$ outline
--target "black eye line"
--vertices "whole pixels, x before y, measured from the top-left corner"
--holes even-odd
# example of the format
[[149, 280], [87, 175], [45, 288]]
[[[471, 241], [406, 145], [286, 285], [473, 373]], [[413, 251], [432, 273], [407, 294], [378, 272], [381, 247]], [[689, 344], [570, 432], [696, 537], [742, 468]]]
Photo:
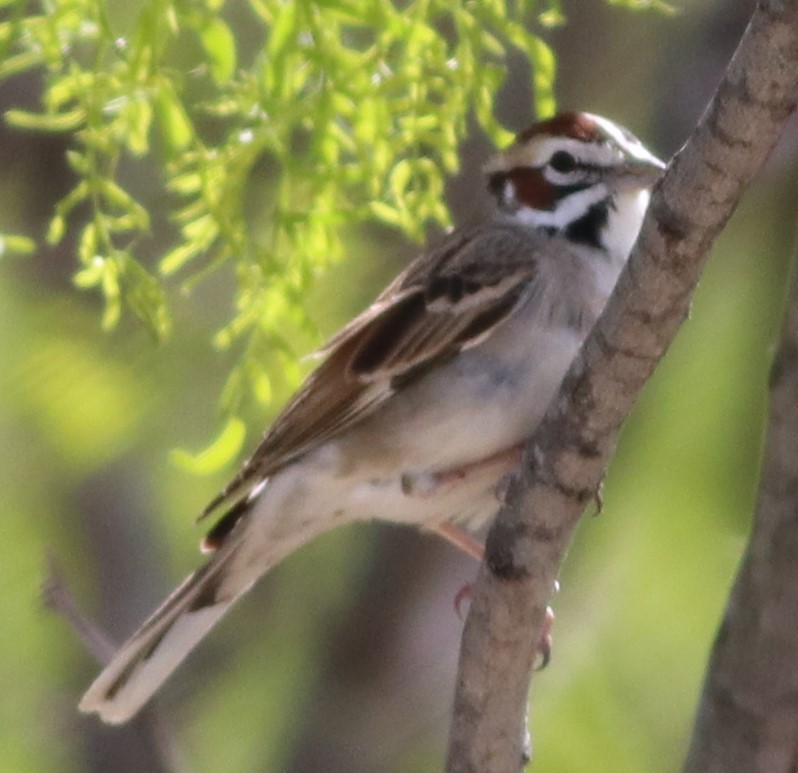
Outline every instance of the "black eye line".
[[[507, 180], [511, 178], [511, 172], [502, 170], [491, 173], [487, 176], [487, 186], [489, 191], [494, 194], [499, 194]], [[561, 185], [546, 181], [558, 190], [558, 199], [590, 187], [594, 182], [577, 183], [570, 185]], [[562, 174], [570, 174], [577, 171], [582, 172], [589, 172], [601, 174], [605, 167], [578, 161], [573, 169], [566, 173], [558, 172]], [[515, 169], [539, 172], [545, 177], [545, 169], [550, 166], [548, 162], [538, 166], [520, 166]]]
[[508, 173], [504, 171], [499, 171], [489, 174], [487, 183], [488, 189], [492, 194], [496, 195], [500, 194], [505, 183], [509, 177]]
[[[600, 175], [607, 169], [604, 166], [581, 161], [575, 159], [575, 163], [573, 167], [566, 172], [558, 170], [550, 165], [550, 161], [538, 167], [531, 167], [542, 172], [547, 168], [549, 168], [561, 175], [572, 175], [575, 173], [580, 173]], [[584, 187], [588, 187], [587, 183]]]
[[585, 190], [591, 187], [592, 183], [585, 183], [581, 184], [577, 184], [565, 186], [555, 186], [555, 199], [558, 201], [571, 195]]

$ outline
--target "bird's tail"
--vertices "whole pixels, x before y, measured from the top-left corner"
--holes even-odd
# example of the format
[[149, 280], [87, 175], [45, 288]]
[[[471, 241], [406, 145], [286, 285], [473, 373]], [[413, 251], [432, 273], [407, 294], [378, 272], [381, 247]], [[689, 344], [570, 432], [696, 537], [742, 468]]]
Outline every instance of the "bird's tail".
[[231, 539], [202, 567], [186, 579], [119, 650], [89, 688], [80, 702], [80, 709], [86, 713], [96, 712], [106, 723], [119, 724], [128, 720], [141, 708], [174, 670], [229, 609], [237, 598], [247, 591], [256, 577], [230, 588], [230, 562], [234, 560], [240, 543]]

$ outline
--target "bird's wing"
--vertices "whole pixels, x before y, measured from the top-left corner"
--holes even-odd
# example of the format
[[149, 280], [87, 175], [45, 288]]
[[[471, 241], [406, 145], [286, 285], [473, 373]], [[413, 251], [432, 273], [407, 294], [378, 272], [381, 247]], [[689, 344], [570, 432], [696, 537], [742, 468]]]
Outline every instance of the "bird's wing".
[[251, 490], [276, 470], [363, 420], [428, 368], [486, 339], [512, 312], [535, 279], [537, 238], [534, 233], [525, 229], [492, 225], [452, 233], [437, 249], [420, 255], [368, 308], [334, 336], [321, 352], [325, 358], [283, 409], [237, 477], [209, 504], [203, 515], [233, 506], [206, 538], [206, 547], [216, 548], [238, 518], [239, 505], [246, 501]]

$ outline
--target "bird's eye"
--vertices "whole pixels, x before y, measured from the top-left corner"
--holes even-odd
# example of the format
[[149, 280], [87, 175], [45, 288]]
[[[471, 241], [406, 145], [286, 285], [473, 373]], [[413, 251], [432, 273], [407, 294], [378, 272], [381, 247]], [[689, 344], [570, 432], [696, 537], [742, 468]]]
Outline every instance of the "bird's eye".
[[573, 155], [565, 151], [558, 151], [553, 154], [549, 160], [548, 165], [554, 170], [561, 173], [566, 173], [574, 170], [577, 164], [576, 160]]

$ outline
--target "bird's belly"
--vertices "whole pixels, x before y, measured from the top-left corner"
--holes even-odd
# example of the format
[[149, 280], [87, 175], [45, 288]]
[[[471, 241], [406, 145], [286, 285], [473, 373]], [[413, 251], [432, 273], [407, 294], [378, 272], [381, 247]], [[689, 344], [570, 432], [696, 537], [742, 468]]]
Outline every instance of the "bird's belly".
[[[275, 474], [260, 497], [249, 526], [253, 546], [279, 543], [282, 553], [339, 524], [361, 520], [377, 519], [431, 526], [454, 518], [475, 527], [497, 512], [496, 485], [517, 464], [512, 454], [492, 462], [492, 458], [519, 444], [537, 427], [582, 340], [575, 332], [564, 330], [526, 329], [522, 338], [510, 323], [490, 339], [424, 375], [378, 409], [372, 417]], [[260, 560], [256, 549], [252, 562]]]
[[542, 418], [581, 342], [577, 334], [569, 330], [541, 331], [524, 336], [521, 345], [504, 345], [504, 341], [494, 339], [463, 353], [406, 388], [405, 393], [391, 401], [353, 435], [353, 439], [372, 447], [376, 457], [385, 451], [389, 465], [400, 463], [408, 469], [445, 469], [491, 456], [521, 442], [530, 435]]
[[[487, 345], [479, 345], [420, 378], [361, 425], [319, 450], [318, 461], [337, 479], [348, 521], [372, 518], [431, 524], [454, 518], [479, 520], [491, 516], [498, 506], [495, 494], [496, 483], [517, 464], [512, 456], [480, 467], [480, 463], [522, 443], [533, 431], [544, 414], [582, 340], [571, 330], [538, 330], [525, 335], [518, 346], [492, 337]], [[460, 471], [467, 466], [468, 475], [446, 477], [448, 472]]]

